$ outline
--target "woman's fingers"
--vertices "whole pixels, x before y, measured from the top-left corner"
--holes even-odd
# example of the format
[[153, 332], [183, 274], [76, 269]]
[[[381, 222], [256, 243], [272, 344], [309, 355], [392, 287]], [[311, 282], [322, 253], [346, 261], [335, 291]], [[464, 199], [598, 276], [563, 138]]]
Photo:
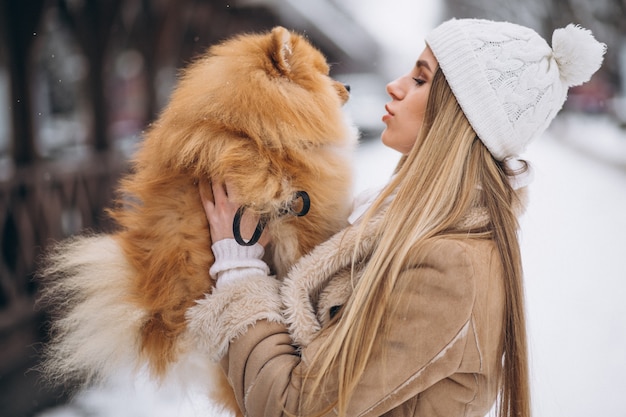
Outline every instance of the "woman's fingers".
[[212, 243], [224, 239], [233, 238], [232, 223], [237, 208], [235, 204], [229, 201], [225, 190], [225, 186], [221, 183], [202, 181], [199, 186], [199, 190], [200, 196], [207, 220], [209, 223]]
[[[206, 216], [209, 223], [212, 241], [216, 242], [223, 239], [234, 238], [233, 228], [233, 224], [236, 213], [240, 206], [231, 200], [236, 193], [228, 183], [211, 182], [212, 198], [209, 194], [208, 183], [200, 183], [200, 195]], [[253, 234], [256, 226], [259, 221], [259, 217], [246, 210], [240, 223], [240, 231], [243, 238], [248, 240]], [[264, 231], [259, 242], [264, 246], [268, 244], [270, 240], [268, 234]]]
[[216, 204], [221, 203], [224, 201], [227, 201], [228, 197], [227, 193], [225, 189], [225, 184], [217, 182], [211, 182], [212, 189], [214, 197]]
[[205, 180], [201, 180], [199, 184], [199, 189], [201, 201], [206, 215], [208, 216], [208, 210], [213, 210], [214, 204], [209, 190], [211, 186], [210, 182]]

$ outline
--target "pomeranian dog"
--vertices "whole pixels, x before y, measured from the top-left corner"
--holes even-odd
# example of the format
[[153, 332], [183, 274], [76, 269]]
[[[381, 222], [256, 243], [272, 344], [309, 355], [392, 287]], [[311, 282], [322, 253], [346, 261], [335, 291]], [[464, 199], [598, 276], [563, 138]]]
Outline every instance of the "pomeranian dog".
[[[228, 182], [240, 198], [241, 212], [259, 217], [273, 239], [266, 255], [269, 265], [280, 280], [297, 259], [346, 225], [351, 203], [352, 153], [358, 134], [341, 109], [350, 96], [346, 86], [330, 78], [326, 58], [302, 36], [279, 26], [266, 33], [240, 35], [213, 46], [184, 71], [167, 107], [146, 134], [132, 162], [132, 171], [120, 182], [118, 202], [109, 212], [118, 227], [114, 233], [75, 236], [55, 245], [46, 256], [41, 272], [43, 287], [40, 303], [51, 312], [51, 341], [46, 347], [43, 371], [55, 382], [89, 383], [101, 380], [121, 369], [148, 369], [155, 379], [165, 378], [177, 365], [191, 360], [195, 353], [186, 335], [185, 311], [214, 288], [208, 272], [214, 260], [209, 229], [199, 195], [200, 185], [210, 194], [210, 181]], [[234, 411], [236, 406], [221, 371], [214, 364], [218, 400]], [[238, 237], [241, 244], [252, 244], [249, 237]]]

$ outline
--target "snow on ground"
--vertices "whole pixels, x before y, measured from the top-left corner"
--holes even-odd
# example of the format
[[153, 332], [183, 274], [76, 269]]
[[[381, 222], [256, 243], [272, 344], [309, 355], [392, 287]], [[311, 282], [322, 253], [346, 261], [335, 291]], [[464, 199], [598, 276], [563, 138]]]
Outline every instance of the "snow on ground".
[[566, 143], [591, 157], [599, 159], [626, 169], [626, 142], [624, 129], [619, 129], [609, 115], [600, 115], [584, 114], [573, 112], [558, 117], [552, 125], [551, 130], [553, 136], [558, 140], [564, 141]]
[[[532, 387], [535, 400], [534, 408], [538, 417], [569, 416], [584, 416], [625, 417], [626, 411], [622, 400], [626, 387], [623, 377], [626, 367], [626, 237], [626, 170], [621, 169], [548, 137], [531, 150], [528, 157], [536, 166], [536, 179], [531, 189], [531, 202], [522, 222], [522, 246], [525, 268], [530, 334], [530, 350], [532, 362]], [[578, 131], [576, 141], [583, 139], [590, 130], [588, 125]], [[604, 124], [595, 123], [598, 132], [617, 131]], [[621, 130], [621, 142], [626, 144], [626, 134]], [[591, 141], [597, 136], [586, 136]]]

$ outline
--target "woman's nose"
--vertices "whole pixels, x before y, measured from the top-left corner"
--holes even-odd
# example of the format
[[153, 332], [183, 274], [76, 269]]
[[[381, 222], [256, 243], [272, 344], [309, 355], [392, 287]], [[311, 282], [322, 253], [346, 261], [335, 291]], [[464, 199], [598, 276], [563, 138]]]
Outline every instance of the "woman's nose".
[[394, 99], [400, 99], [401, 97], [401, 91], [399, 87], [399, 83], [397, 78], [396, 80], [389, 82], [386, 86], [386, 91], [389, 96]]

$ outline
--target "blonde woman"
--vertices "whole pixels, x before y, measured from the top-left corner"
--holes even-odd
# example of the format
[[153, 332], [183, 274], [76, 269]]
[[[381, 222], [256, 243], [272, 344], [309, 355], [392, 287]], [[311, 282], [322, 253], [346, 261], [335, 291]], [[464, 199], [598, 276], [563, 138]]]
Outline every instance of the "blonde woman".
[[426, 39], [427, 44], [411, 71], [386, 86], [391, 100], [386, 106], [382, 143], [402, 153], [395, 175], [374, 201], [358, 207], [351, 218], [353, 224], [300, 260], [282, 283], [272, 278], [262, 258], [269, 235], [252, 247], [239, 246], [233, 239], [232, 224], [237, 207], [228, 200], [228, 184], [213, 184], [215, 204], [203, 198], [217, 260], [210, 273], [217, 277], [216, 289], [187, 313], [195, 342], [222, 365], [234, 389], [239, 406], [246, 416], [484, 416], [495, 405], [499, 417], [526, 417], [530, 415], [529, 387], [521, 261], [516, 222], [524, 207], [523, 192], [530, 179], [530, 166], [518, 158], [528, 144], [545, 130], [564, 103], [568, 87], [586, 82], [601, 64], [605, 48], [586, 30], [573, 25], [555, 31], [551, 47], [531, 29], [509, 23], [455, 18], [437, 27]]

